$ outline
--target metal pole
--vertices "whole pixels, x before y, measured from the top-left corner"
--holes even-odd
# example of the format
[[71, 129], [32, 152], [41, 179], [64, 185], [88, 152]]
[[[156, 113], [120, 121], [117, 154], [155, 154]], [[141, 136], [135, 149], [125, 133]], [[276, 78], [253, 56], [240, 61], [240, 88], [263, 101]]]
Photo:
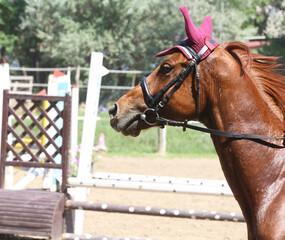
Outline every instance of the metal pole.
[[137, 206], [121, 204], [112, 204], [92, 202], [80, 202], [68, 200], [66, 203], [66, 207], [69, 209], [79, 209], [95, 211], [108, 212], [124, 213], [128, 214], [143, 215], [155, 216], [168, 217], [183, 218], [198, 219], [202, 219], [222, 221], [245, 222], [243, 215], [239, 213], [220, 212], [214, 211], [189, 210], [181, 209], [169, 208], [165, 208], [146, 206]]

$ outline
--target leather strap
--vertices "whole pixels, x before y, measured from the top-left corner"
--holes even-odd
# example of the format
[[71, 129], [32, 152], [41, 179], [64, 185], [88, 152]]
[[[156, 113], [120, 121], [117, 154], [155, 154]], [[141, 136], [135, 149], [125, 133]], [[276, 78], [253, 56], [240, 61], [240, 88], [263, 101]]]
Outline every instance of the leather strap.
[[[182, 71], [172, 80], [156, 94], [157, 95], [152, 96], [149, 91], [146, 80], [146, 77], [143, 77], [141, 81], [141, 86], [145, 102], [148, 107], [151, 108], [155, 109], [157, 111], [161, 108], [167, 103], [174, 92], [178, 90], [183, 82], [189, 74], [191, 70], [195, 64], [195, 60], [192, 60], [186, 68]], [[173, 87], [169, 93], [159, 102], [158, 103], [159, 99], [172, 87]]]
[[[285, 148], [285, 136], [283, 137], [273, 137], [261, 135], [254, 134], [234, 133], [221, 131], [213, 129], [205, 128], [189, 124], [187, 120], [183, 122], [175, 121], [167, 119], [161, 117], [157, 117], [156, 119], [158, 124], [161, 126], [163, 126], [167, 125], [172, 126], [183, 127], [183, 131], [187, 130], [185, 129], [187, 128], [202, 132], [225, 137], [237, 139], [241, 140], [242, 139], [252, 140], [273, 148]], [[263, 141], [264, 140], [283, 140], [283, 146], [281, 146]]]

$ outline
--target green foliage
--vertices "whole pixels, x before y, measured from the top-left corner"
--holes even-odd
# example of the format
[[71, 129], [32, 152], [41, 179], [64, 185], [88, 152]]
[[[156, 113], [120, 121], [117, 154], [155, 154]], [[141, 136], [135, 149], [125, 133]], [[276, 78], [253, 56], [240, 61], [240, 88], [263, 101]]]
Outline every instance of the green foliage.
[[269, 46], [265, 45], [263, 48], [259, 49], [259, 52], [265, 55], [277, 56], [280, 57], [281, 62], [285, 63], [285, 27], [284, 28], [285, 20], [285, 1], [273, 0], [269, 0], [271, 1], [267, 1], [266, 0], [267, 4], [261, 7], [258, 12], [263, 15], [266, 20], [266, 25], [265, 23], [263, 29], [263, 33], [267, 38], [271, 44]]
[[[233, 40], [239, 40], [243, 41], [245, 36], [251, 36], [264, 33], [272, 9], [284, 9], [283, 3], [279, 0], [209, 0], [205, 1], [195, 0], [163, 0], [142, 1], [136, 0], [13, 0], [0, 0], [0, 46], [7, 47], [7, 55], [10, 60], [17, 58], [21, 65], [34, 67], [35, 66], [45, 67], [76, 66], [88, 67], [92, 51], [104, 52], [104, 65], [110, 69], [127, 69], [152, 70], [162, 59], [155, 59], [155, 54], [178, 43], [180, 39], [185, 38], [184, 23], [183, 18], [178, 8], [181, 6], [186, 5], [195, 24], [198, 28], [206, 15], [211, 15], [213, 23], [213, 37], [221, 43]], [[122, 75], [117, 75], [108, 79], [111, 85], [129, 85], [133, 78]], [[81, 75], [81, 82], [84, 83], [87, 79], [86, 75]]]
[[[50, 1], [26, 0], [26, 6], [18, 37], [20, 46], [17, 50], [19, 54], [18, 57], [22, 64], [31, 64], [40, 61], [40, 66], [73, 65], [89, 66], [89, 58], [92, 51], [104, 52], [107, 67], [111, 69], [151, 69], [158, 63], [154, 57], [155, 53], [177, 44], [179, 40], [185, 37], [183, 18], [178, 8], [186, 4], [194, 21], [198, 27], [206, 15], [211, 15], [214, 23], [214, 37], [221, 42], [241, 38], [248, 34], [253, 34], [255, 30], [254, 26], [249, 24], [248, 17], [253, 15], [257, 0], [253, 1], [237, 0], [233, 1], [217, 0], [202, 1], [194, 0], [190, 2], [185, 0], [172, 1], [168, 0], [163, 1], [157, 0], [150, 1], [128, 0], [56, 0]], [[244, 13], [243, 10], [251, 10]], [[117, 81], [124, 81], [118, 78]]]
[[[108, 1], [94, 0], [77, 1], [75, 0], [64, 1], [60, 0], [48, 1], [43, 1], [27, 0], [28, 7], [26, 9], [25, 18], [21, 26], [22, 31], [26, 33], [22, 40], [24, 43], [28, 38], [33, 38], [37, 39], [34, 47], [40, 53], [42, 65], [45, 65], [52, 61], [54, 63], [60, 62], [63, 65], [69, 65], [73, 66], [78, 64], [88, 66], [90, 53], [94, 51], [104, 52], [106, 57], [107, 67], [113, 69], [118, 69], [137, 68], [144, 69], [146, 60], [145, 56], [150, 54], [153, 58], [153, 51], [148, 49], [147, 46], [150, 42], [157, 27], [153, 18], [157, 18], [157, 11], [153, 11], [153, 17], [150, 17], [145, 4], [141, 4], [137, 5], [135, 1], [120, 0], [122, 1], [112, 0]], [[164, 16], [160, 14], [160, 20]], [[175, 30], [175, 25], [171, 27]]]
[[0, 0], [0, 48], [5, 47], [6, 51], [6, 54], [4, 54], [8, 57], [7, 61], [12, 60], [16, 57], [16, 53], [15, 55], [14, 51], [18, 37], [18, 26], [20, 25], [22, 16], [26, 5], [24, 0], [16, 0], [12, 1], [8, 0]]
[[[285, 36], [283, 36], [279, 38], [271, 39], [269, 40], [270, 44], [269, 46], [266, 45], [259, 50], [260, 53], [269, 56], [276, 56], [280, 58], [279, 61], [284, 64], [285, 64]], [[283, 70], [282, 68], [283, 72], [284, 72], [284, 67]]]

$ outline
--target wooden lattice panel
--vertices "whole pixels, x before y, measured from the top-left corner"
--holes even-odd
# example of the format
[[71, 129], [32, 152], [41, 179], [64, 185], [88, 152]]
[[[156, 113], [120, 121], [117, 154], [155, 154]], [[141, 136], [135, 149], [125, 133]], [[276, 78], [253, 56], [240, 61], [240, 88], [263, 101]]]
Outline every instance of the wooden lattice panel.
[[[68, 151], [70, 127], [70, 95], [64, 97], [48, 96], [30, 95], [10, 94], [4, 90], [3, 105], [2, 137], [1, 150], [1, 157], [2, 181], [1, 186], [3, 186], [3, 178], [5, 166], [37, 167], [48, 168], [58, 168], [63, 170], [62, 176], [66, 179], [68, 160]], [[63, 185], [66, 183], [63, 178]]]

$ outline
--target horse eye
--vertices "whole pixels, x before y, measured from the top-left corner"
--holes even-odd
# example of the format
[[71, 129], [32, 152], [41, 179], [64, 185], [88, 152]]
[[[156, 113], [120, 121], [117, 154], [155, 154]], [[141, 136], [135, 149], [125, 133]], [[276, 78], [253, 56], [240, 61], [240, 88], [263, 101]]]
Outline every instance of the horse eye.
[[161, 68], [162, 71], [167, 74], [167, 73], [171, 72], [173, 68], [170, 64], [166, 63], [162, 65]]

